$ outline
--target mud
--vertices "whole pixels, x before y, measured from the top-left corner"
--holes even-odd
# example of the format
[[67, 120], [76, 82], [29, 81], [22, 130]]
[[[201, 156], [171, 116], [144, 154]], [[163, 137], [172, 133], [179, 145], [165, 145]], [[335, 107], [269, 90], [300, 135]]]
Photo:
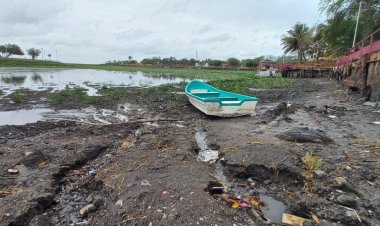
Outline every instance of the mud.
[[[69, 120], [62, 113], [59, 118], [22, 125], [0, 125], [0, 225], [259, 225], [263, 223], [248, 209], [234, 208], [222, 198], [224, 192], [237, 197], [249, 196], [256, 197], [264, 204], [255, 209], [272, 222], [279, 223], [283, 212], [306, 218], [313, 224], [312, 215], [316, 215], [323, 225], [378, 225], [380, 221], [379, 163], [380, 145], [380, 126], [370, 123], [380, 119], [379, 108], [357, 104], [358, 94], [348, 92], [337, 82], [325, 79], [304, 79], [288, 89], [260, 90], [261, 101], [254, 116], [224, 119], [206, 117], [188, 103], [185, 96], [174, 92], [179, 92], [181, 88], [165, 91], [159, 89], [133, 90], [128, 97], [110, 100], [105, 98], [98, 108], [119, 112], [120, 106], [128, 106], [133, 109], [127, 113], [127, 121], [111, 120], [113, 114], [101, 116], [111, 124], [95, 121], [84, 121], [74, 117]], [[319, 143], [303, 143], [282, 140], [276, 137], [285, 131], [305, 127], [322, 132], [335, 142]], [[48, 98], [49, 93], [45, 92], [18, 105], [3, 101], [0, 110], [15, 110], [46, 104], [41, 98]], [[306, 152], [319, 158], [320, 166], [307, 177], [308, 167], [305, 163]], [[219, 155], [218, 161], [201, 162], [198, 154], [208, 150], [216, 151]], [[67, 103], [52, 110], [80, 111], [83, 107], [76, 103]], [[209, 193], [210, 189], [221, 185], [224, 189]], [[199, 144], [199, 132], [203, 135]]]

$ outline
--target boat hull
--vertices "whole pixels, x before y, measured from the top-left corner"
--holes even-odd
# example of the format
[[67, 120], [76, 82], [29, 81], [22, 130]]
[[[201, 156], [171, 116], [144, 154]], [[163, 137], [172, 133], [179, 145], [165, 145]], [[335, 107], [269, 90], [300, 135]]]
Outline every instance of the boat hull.
[[187, 95], [189, 99], [189, 102], [195, 106], [198, 109], [207, 115], [213, 116], [224, 117], [235, 117], [253, 114], [257, 103], [257, 101], [246, 101], [241, 104], [242, 105], [234, 106], [222, 106], [217, 102], [204, 102], [193, 97], [189, 95]]

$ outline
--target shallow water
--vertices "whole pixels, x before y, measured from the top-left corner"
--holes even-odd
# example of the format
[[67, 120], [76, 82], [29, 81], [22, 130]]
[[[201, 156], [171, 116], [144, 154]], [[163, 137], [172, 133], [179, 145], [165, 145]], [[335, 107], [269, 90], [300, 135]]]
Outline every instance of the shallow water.
[[157, 86], [170, 83], [178, 83], [184, 81], [189, 81], [188, 79], [180, 78], [173, 76], [162, 74], [151, 74], [140, 72], [123, 72], [88, 69], [64, 69], [38, 68], [0, 68], [0, 88], [7, 94], [8, 94], [17, 89], [24, 88], [37, 91], [42, 90], [52, 89], [56, 91], [64, 89], [67, 86], [73, 87], [77, 86], [86, 89], [89, 95], [96, 95], [97, 89], [103, 86], [116, 86], [139, 87], [144, 87]]
[[47, 113], [52, 111], [51, 109], [41, 108], [38, 109], [24, 110], [0, 112], [0, 125], [23, 125], [29, 123], [33, 123], [39, 121], [43, 119], [43, 113]]
[[6, 111], [0, 112], [0, 126], [5, 125], [24, 125], [28, 123], [34, 123], [38, 121], [74, 121], [92, 124], [104, 124], [121, 123], [126, 122], [130, 119], [127, 114], [129, 109], [120, 109], [116, 111], [105, 109], [97, 109], [94, 107], [89, 107], [81, 109], [61, 110], [54, 110], [46, 108], [38, 108], [27, 110], [10, 111]]
[[271, 197], [271, 196], [260, 194], [260, 200], [264, 202], [266, 205], [266, 206], [262, 208], [263, 213], [266, 218], [271, 220], [272, 223], [282, 223], [282, 216], [286, 209], [287, 208], [285, 204]]
[[216, 161], [218, 158], [219, 152], [214, 150], [209, 149], [207, 143], [207, 136], [206, 132], [202, 131], [197, 131], [194, 136], [197, 143], [198, 149], [199, 147], [199, 152], [197, 158], [201, 161], [207, 162], [211, 163]]

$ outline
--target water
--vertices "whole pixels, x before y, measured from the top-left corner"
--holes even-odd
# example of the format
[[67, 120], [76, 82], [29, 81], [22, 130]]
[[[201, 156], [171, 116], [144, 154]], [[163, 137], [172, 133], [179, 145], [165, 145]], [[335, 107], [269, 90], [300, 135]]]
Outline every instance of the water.
[[33, 123], [39, 121], [43, 119], [42, 113], [47, 113], [53, 111], [51, 109], [39, 108], [41, 109], [22, 110], [14, 111], [10, 111], [0, 112], [0, 125], [23, 125], [29, 123]]
[[266, 195], [260, 194], [260, 200], [264, 202], [266, 205], [266, 206], [262, 208], [263, 213], [266, 218], [271, 220], [271, 222], [276, 223], [282, 223], [282, 216], [286, 209], [286, 205], [283, 203], [279, 201], [278, 201], [270, 196]]
[[130, 119], [127, 114], [129, 109], [120, 110], [116, 111], [105, 109], [97, 109], [94, 107], [89, 107], [83, 109], [61, 110], [54, 111], [54, 110], [46, 108], [39, 108], [28, 110], [8, 111], [0, 112], [0, 126], [5, 125], [24, 125], [28, 123], [34, 123], [38, 121], [75, 121], [84, 123], [95, 124], [104, 124], [121, 123], [126, 122]]
[[190, 80], [167, 75], [149, 74], [141, 72], [121, 72], [100, 70], [88, 69], [64, 69], [34, 68], [0, 68], [0, 88], [4, 91], [5, 95], [12, 93], [15, 90], [21, 88], [25, 88], [36, 91], [43, 90], [52, 89], [56, 91], [64, 89], [66, 86], [75, 87], [81, 87], [87, 90], [89, 95], [97, 95], [97, 88], [104, 86], [116, 86], [139, 87], [146, 87], [157, 86], [170, 83], [178, 83], [183, 81], [187, 82]]
[[[267, 190], [259, 186], [258, 190], [249, 187], [245, 188], [238, 186], [232, 181], [224, 174], [224, 166], [216, 159], [212, 160], [217, 162], [213, 166], [213, 172], [216, 178], [226, 186], [228, 187], [228, 192], [236, 197], [244, 197], [248, 196], [252, 194], [257, 190], [259, 193], [260, 200], [264, 202], [265, 206], [261, 207], [262, 212], [263, 211], [265, 218], [269, 219], [273, 223], [282, 223], [282, 215], [286, 210], [287, 207], [284, 203], [277, 200], [267, 194]], [[198, 146], [200, 150], [198, 154], [198, 159], [202, 160], [211, 156], [213, 151], [208, 148], [207, 141], [207, 133], [203, 131], [197, 131], [194, 136]], [[217, 151], [214, 152], [218, 153]]]
[[200, 150], [199, 151], [197, 158], [202, 161], [210, 163], [214, 163], [219, 157], [219, 153], [220, 152], [209, 149], [207, 144], [207, 140], [206, 138], [207, 136], [206, 132], [202, 131], [197, 131], [195, 134], [195, 139]]

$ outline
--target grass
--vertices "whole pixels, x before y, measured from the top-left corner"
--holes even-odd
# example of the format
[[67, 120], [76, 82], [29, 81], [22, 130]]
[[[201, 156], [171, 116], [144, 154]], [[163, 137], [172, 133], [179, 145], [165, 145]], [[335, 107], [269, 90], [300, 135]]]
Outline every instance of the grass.
[[302, 163], [303, 161], [305, 171], [302, 174], [305, 179], [304, 190], [307, 192], [312, 192], [313, 188], [312, 184], [315, 177], [315, 171], [319, 170], [322, 164], [322, 160], [320, 157], [316, 156], [314, 156], [311, 152], [307, 152], [305, 156], [302, 159]]
[[[283, 78], [279, 76], [271, 77], [257, 77], [253, 71], [221, 70], [189, 69], [158, 68], [138, 67], [133, 67], [117, 65], [91, 64], [71, 64], [49, 61], [9, 59], [0, 59], [0, 67], [36, 67], [78, 69], [94, 69], [114, 71], [137, 72], [149, 73], [153, 76], [183, 77], [189, 79], [202, 79], [206, 81], [211, 85], [223, 90], [239, 93], [251, 96], [255, 94], [250, 88], [262, 89], [267, 88], [279, 88], [289, 86], [297, 81], [292, 79]], [[146, 105], [150, 104], [155, 105], [155, 101], [165, 100], [163, 104], [168, 105], [174, 105], [179, 102], [186, 101], [185, 95], [179, 95], [173, 92], [183, 91], [187, 83], [183, 82], [176, 84], [168, 84], [155, 87], [137, 89], [135, 93], [141, 98], [145, 98]], [[76, 100], [88, 104], [97, 104], [100, 100], [104, 100], [98, 97], [89, 97], [83, 90], [77, 89], [66, 89], [52, 96], [50, 103], [54, 105], [62, 104], [68, 101]], [[128, 99], [137, 99], [135, 98], [127, 98], [131, 88], [109, 88], [103, 87], [98, 91], [106, 98], [105, 100], [113, 102]], [[35, 80], [39, 82], [39, 77], [35, 75]]]
[[194, 69], [185, 69], [163, 68], [136, 67], [128, 66], [115, 65], [97, 64], [81, 64], [63, 63], [51, 61], [34, 60], [20, 59], [0, 59], [0, 67], [44, 67], [48, 68], [87, 69], [94, 69], [114, 71], [139, 72], [137, 71], [154, 74], [181, 77], [192, 79], [217, 80], [248, 79], [255, 78], [255, 71], [222, 70]]
[[251, 88], [255, 88], [259, 89], [270, 88], [279, 88], [288, 86], [294, 84], [295, 80], [286, 79], [281, 77], [260, 77], [252, 76], [252, 77], [240, 79], [217, 80], [215, 80], [208, 82], [211, 85], [223, 90], [233, 92], [249, 95], [252, 95], [252, 91], [248, 89]]
[[50, 104], [55, 105], [64, 104], [62, 103], [76, 101], [82, 103], [82, 104], [91, 105], [97, 104], [99, 101], [99, 97], [95, 96], [88, 96], [86, 92], [82, 89], [78, 88], [71, 89], [66, 87], [65, 89], [53, 95], [50, 99]]
[[0, 191], [0, 197], [13, 196], [17, 196], [23, 193], [24, 191], [24, 189], [20, 187], [12, 186], [9, 187], [1, 190]]
[[122, 99], [127, 97], [128, 95], [128, 88], [120, 89], [121, 88], [117, 89], [112, 87], [113, 88], [102, 88], [101, 91], [102, 95], [103, 95], [108, 99], [106, 100], [114, 101]]
[[26, 92], [24, 89], [20, 89], [16, 90], [11, 96], [11, 99], [14, 103], [19, 104], [23, 102], [25, 98]]

